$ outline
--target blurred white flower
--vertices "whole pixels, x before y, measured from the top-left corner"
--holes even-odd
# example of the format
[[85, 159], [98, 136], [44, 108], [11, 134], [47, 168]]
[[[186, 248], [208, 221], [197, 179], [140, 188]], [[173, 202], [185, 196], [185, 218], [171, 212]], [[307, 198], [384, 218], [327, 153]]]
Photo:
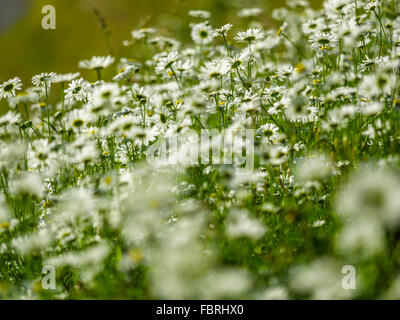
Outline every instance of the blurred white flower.
[[248, 237], [256, 240], [264, 236], [266, 229], [264, 225], [257, 219], [250, 217], [248, 212], [242, 210], [240, 211], [235, 211], [230, 214], [227, 221], [227, 229], [226, 231], [228, 236], [234, 238], [244, 237]]
[[106, 68], [112, 64], [115, 60], [115, 58], [111, 56], [95, 56], [90, 59], [84, 60], [79, 62], [79, 67], [83, 69], [95, 70], [96, 69], [102, 69]]
[[339, 233], [336, 240], [337, 250], [341, 253], [350, 255], [353, 257], [359, 256], [364, 257], [372, 256], [381, 252], [385, 247], [385, 235], [384, 230], [380, 221], [376, 219], [364, 218], [366, 219], [360, 219], [345, 225], [343, 229]]
[[13, 191], [15, 194], [24, 195], [30, 195], [35, 197], [39, 199], [42, 197], [44, 191], [42, 178], [36, 173], [24, 173], [24, 174], [16, 179], [13, 184]]
[[344, 275], [341, 273], [342, 267], [339, 263], [331, 258], [323, 257], [324, 258], [319, 258], [311, 262], [310, 264], [297, 266], [291, 270], [290, 281], [290, 288], [294, 291], [316, 300], [339, 299], [348, 299], [353, 297], [358, 292], [355, 290], [345, 290], [342, 286], [342, 279]]
[[353, 218], [369, 218], [373, 221], [378, 220], [382, 221], [389, 229], [400, 226], [400, 181], [396, 174], [384, 169], [380, 169], [368, 166], [353, 175], [347, 185], [341, 191], [338, 195], [336, 202], [336, 209], [338, 213], [342, 214], [346, 217]]

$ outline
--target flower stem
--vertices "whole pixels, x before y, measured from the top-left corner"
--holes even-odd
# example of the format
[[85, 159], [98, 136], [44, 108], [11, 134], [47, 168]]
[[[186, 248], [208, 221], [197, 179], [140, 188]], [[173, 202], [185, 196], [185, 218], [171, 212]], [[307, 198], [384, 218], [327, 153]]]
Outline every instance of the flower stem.
[[99, 68], [96, 69], [98, 81], [102, 80], [101, 69]]
[[50, 143], [51, 141], [51, 136], [50, 119], [50, 114], [48, 98], [48, 90], [47, 83], [45, 83], [45, 87], [46, 103], [47, 119], [48, 130], [49, 138]]
[[182, 94], [183, 92], [183, 91], [178, 79], [176, 74], [173, 68], [172, 67], [171, 65], [170, 67], [169, 67], [176, 81], [181, 92]]

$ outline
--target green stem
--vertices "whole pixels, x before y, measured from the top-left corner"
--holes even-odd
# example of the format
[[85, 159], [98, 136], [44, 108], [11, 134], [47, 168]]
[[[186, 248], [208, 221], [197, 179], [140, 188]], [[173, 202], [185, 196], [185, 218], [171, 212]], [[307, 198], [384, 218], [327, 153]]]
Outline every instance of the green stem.
[[61, 110], [63, 115], [64, 115], [64, 111], [65, 97], [64, 86], [64, 82], [61, 82], [61, 104], [62, 110]]
[[204, 125], [203, 125], [197, 115], [192, 116], [195, 118], [195, 119], [200, 125], [202, 129], [205, 129]]
[[98, 81], [102, 80], [101, 69], [102, 68], [96, 68], [97, 75]]
[[50, 119], [50, 114], [48, 98], [48, 90], [47, 83], [45, 83], [45, 87], [46, 103], [47, 119], [48, 130], [49, 138], [50, 143], [51, 141], [51, 136]]
[[224, 34], [222, 34], [222, 35], [224, 42], [224, 43], [227, 53], [228, 56], [231, 57], [231, 54], [227, 43], [226, 38]]
[[181, 92], [182, 94], [183, 92], [183, 91], [178, 79], [176, 74], [173, 68], [172, 67], [172, 66], [169, 67], [171, 71], [172, 72], [175, 79]]

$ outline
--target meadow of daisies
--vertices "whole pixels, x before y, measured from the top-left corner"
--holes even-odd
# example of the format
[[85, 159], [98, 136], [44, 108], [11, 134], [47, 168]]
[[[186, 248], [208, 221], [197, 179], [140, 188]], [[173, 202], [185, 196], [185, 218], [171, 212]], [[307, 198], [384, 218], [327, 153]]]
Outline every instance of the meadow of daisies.
[[[279, 27], [267, 30], [259, 16], [263, 8], [242, 9], [239, 13], [243, 25], [212, 26], [212, 13], [204, 11], [191, 11], [191, 43], [181, 43], [152, 28], [134, 30], [124, 46], [142, 46], [145, 59], [137, 59], [134, 54], [120, 59], [110, 56], [97, 56], [78, 62], [77, 67], [88, 70], [96, 82], [85, 80], [79, 72], [67, 74], [45, 73], [34, 76], [31, 81], [17, 77], [0, 84], [0, 99], [9, 106], [0, 118], [0, 299], [182, 299], [400, 299], [400, 107], [399, 86], [400, 64], [400, 9], [397, 1], [326, 0], [320, 10], [311, 9], [306, 0], [290, 0], [285, 8], [274, 10], [272, 16]], [[220, 161], [181, 161], [196, 144], [192, 136], [211, 129], [217, 138], [231, 136], [217, 154], [225, 156], [235, 148], [252, 150], [251, 166]], [[168, 148], [176, 161], [162, 162], [155, 145], [171, 137], [180, 137], [181, 144]], [[254, 133], [251, 145], [231, 142], [242, 139], [243, 128]], [[54, 268], [54, 286], [44, 287], [43, 278], [49, 268]], [[214, 143], [201, 146], [215, 160]], [[344, 280], [350, 270], [355, 279]]]

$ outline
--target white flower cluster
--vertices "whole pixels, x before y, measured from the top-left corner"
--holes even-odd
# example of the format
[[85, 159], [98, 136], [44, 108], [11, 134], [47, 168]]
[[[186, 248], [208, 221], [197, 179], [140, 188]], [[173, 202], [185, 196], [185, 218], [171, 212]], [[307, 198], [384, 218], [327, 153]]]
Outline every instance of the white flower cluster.
[[[81, 299], [89, 298], [257, 298], [266, 299], [311, 298], [400, 298], [399, 280], [400, 178], [400, 120], [399, 76], [400, 72], [400, 27], [399, 8], [395, 1], [327, 0], [321, 10], [313, 10], [305, 0], [290, 0], [286, 8], [274, 10], [273, 16], [281, 25], [275, 29], [265, 29], [259, 18], [264, 13], [262, 8], [245, 8], [237, 14], [247, 25], [239, 30], [230, 23], [215, 29], [210, 22], [211, 12], [190, 10], [192, 44], [185, 44], [164, 36], [152, 28], [135, 29], [124, 44], [145, 52], [143, 59], [96, 56], [77, 64], [89, 75], [87, 79], [77, 72], [67, 74], [43, 73], [32, 77], [32, 86], [24, 89], [20, 78], [16, 77], [0, 84], [0, 99], [8, 101], [9, 109], [0, 119], [0, 296], [40, 298], [47, 297]], [[150, 165], [146, 158], [149, 150], [162, 140], [204, 130], [214, 130], [222, 137], [224, 132], [237, 134], [244, 129], [254, 130], [254, 165], [246, 171], [228, 164], [182, 162], [162, 164], [155, 151]], [[57, 270], [57, 289], [49, 293], [40, 288], [41, 265], [52, 264]], [[358, 290], [350, 291], [341, 288], [341, 266], [351, 264], [357, 271]], [[205, 146], [211, 158], [219, 157], [217, 145], [210, 143]], [[188, 138], [184, 147], [176, 156], [183, 158], [194, 142]], [[109, 78], [104, 70], [116, 67], [114, 76]], [[225, 154], [238, 151], [225, 149]]]

